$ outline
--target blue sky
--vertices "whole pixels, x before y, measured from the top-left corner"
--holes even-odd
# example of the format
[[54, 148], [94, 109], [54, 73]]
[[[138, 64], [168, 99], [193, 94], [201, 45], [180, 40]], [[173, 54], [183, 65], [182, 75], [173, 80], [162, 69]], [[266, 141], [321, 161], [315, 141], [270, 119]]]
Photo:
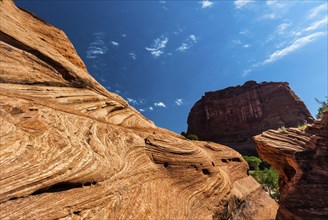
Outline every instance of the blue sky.
[[108, 90], [118, 93], [139, 111], [158, 125], [179, 133], [187, 129], [187, 116], [192, 106], [205, 92], [218, 90], [243, 83], [248, 80], [265, 81], [287, 81], [299, 97], [305, 102], [311, 113], [315, 116], [318, 106], [314, 98], [323, 100], [328, 96], [327, 61], [327, 1], [251, 1], [247, 0], [225, 1], [53, 1], [16, 1], [17, 5], [34, 13], [48, 22], [63, 29], [71, 40], [77, 51], [86, 64], [90, 73]]

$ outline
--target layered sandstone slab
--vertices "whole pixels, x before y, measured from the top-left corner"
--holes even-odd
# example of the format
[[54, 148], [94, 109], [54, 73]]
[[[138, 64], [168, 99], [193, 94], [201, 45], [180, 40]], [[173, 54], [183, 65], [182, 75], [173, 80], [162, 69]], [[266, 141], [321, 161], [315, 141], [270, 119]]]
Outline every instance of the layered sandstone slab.
[[304, 104], [296, 94], [291, 89], [287, 83], [279, 82], [269, 82], [257, 83], [254, 81], [249, 81], [241, 86], [231, 87], [213, 92], [206, 92], [204, 96], [192, 107], [188, 117], [188, 134], [195, 134], [202, 140], [208, 140], [227, 145], [235, 149], [243, 154], [256, 155], [256, 148], [255, 144], [251, 139], [251, 137], [269, 129], [276, 129], [283, 126], [288, 127], [293, 127], [304, 124], [313, 122], [311, 115]]
[[228, 219], [274, 219], [278, 206], [261, 188], [253, 178], [247, 175], [248, 166], [239, 153], [225, 146], [212, 143], [185, 141], [181, 136], [167, 130], [157, 127], [133, 108], [122, 97], [107, 91], [92, 78], [70, 42], [62, 31], [46, 23], [28, 12], [17, 8], [11, 0], [0, 0], [0, 111], [1, 115], [0, 138], [0, 219]]
[[327, 195], [328, 189], [328, 132], [328, 111], [326, 111], [323, 117], [320, 121], [316, 121], [314, 125], [308, 127], [304, 132], [297, 129], [275, 130], [270, 130], [254, 137], [257, 144], [257, 150], [261, 158], [262, 158], [274, 167], [279, 172], [280, 178], [279, 182], [280, 196], [280, 207], [277, 215], [277, 219], [328, 219], [328, 199]]

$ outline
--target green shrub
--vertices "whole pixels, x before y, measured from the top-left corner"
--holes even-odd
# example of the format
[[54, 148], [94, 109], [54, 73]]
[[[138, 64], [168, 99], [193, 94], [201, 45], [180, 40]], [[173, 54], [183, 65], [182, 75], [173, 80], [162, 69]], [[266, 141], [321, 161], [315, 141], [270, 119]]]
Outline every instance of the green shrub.
[[307, 124], [302, 124], [304, 125], [299, 125], [297, 128], [300, 130], [304, 131], [307, 127]]
[[328, 97], [326, 97], [327, 100], [325, 101], [321, 101], [317, 99], [315, 99], [318, 104], [320, 104], [320, 106], [318, 110], [318, 114], [317, 112], [316, 117], [317, 119], [321, 119], [322, 116], [324, 111], [328, 110], [328, 101]]
[[244, 159], [248, 164], [251, 170], [259, 170], [259, 166], [262, 162], [263, 161], [259, 158], [254, 156], [250, 156], [244, 155], [243, 157]]
[[243, 157], [248, 164], [250, 168], [249, 174], [254, 177], [254, 179], [261, 184], [265, 191], [269, 193], [271, 197], [277, 201], [278, 201], [279, 195], [279, 187], [278, 182], [279, 176], [276, 170], [271, 167], [269, 168], [260, 169], [260, 165], [262, 162], [262, 166], [265, 166], [265, 161], [263, 161], [259, 158], [254, 156], [248, 156], [244, 155]]
[[199, 140], [197, 135], [193, 134], [188, 134], [187, 137], [187, 139], [192, 140]]
[[252, 175], [262, 186], [270, 195], [271, 197], [277, 201], [279, 197], [279, 186], [278, 184], [279, 176], [277, 172], [274, 168], [270, 167], [269, 169], [265, 168], [264, 170], [256, 170]]

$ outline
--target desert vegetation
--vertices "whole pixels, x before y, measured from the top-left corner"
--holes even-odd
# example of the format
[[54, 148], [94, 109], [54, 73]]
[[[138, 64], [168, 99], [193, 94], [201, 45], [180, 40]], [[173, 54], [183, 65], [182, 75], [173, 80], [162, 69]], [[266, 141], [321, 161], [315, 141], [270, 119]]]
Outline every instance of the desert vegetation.
[[327, 96], [325, 101], [321, 101], [317, 99], [315, 99], [318, 104], [320, 104], [319, 108], [318, 109], [318, 113], [316, 114], [316, 118], [318, 119], [322, 118], [323, 114], [324, 111], [328, 110], [328, 98]]
[[243, 157], [248, 164], [250, 169], [249, 174], [253, 176], [262, 186], [264, 190], [268, 192], [271, 197], [277, 201], [278, 201], [279, 195], [279, 189], [278, 182], [279, 176], [276, 170], [263, 161], [259, 158], [254, 156], [249, 156], [245, 155]]

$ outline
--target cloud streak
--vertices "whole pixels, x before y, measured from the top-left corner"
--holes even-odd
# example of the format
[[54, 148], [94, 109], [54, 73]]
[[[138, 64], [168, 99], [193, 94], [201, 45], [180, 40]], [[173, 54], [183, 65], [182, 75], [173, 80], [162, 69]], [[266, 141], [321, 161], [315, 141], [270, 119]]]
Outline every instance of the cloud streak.
[[236, 9], [240, 9], [244, 8], [251, 3], [253, 2], [250, 0], [235, 0], [234, 3]]
[[313, 22], [310, 26], [305, 29], [305, 31], [310, 31], [318, 29], [320, 27], [325, 25], [326, 23], [327, 25], [328, 20], [328, 16], [324, 17], [323, 19]]
[[189, 35], [189, 38], [195, 43], [197, 43], [197, 38], [194, 34], [190, 34], [192, 35]]
[[273, 0], [267, 0], [266, 3], [267, 6], [277, 8], [281, 8], [285, 7], [285, 3], [281, 2], [283, 1]]
[[183, 52], [184, 52], [190, 48], [195, 44], [197, 43], [197, 39], [196, 35], [192, 34], [190, 34], [181, 44], [176, 50], [176, 51]]
[[142, 99], [137, 99], [139, 100], [131, 98], [127, 97], [129, 98], [126, 98], [126, 99], [129, 104], [134, 106], [143, 104], [144, 102], [144, 100]]
[[309, 12], [309, 16], [307, 16], [311, 19], [316, 17], [322, 13], [322, 12], [326, 12], [328, 8], [328, 3], [324, 3], [314, 8]]
[[164, 54], [164, 50], [167, 44], [169, 39], [166, 37], [162, 36], [156, 39], [155, 39], [153, 44], [152, 47], [145, 47], [145, 49], [151, 53], [154, 57], [158, 57]]
[[166, 105], [162, 102], [161, 102], [154, 103], [154, 106], [157, 107], [161, 107], [166, 108]]
[[98, 33], [94, 33], [94, 41], [89, 44], [88, 48], [86, 54], [87, 52], [87, 58], [90, 59], [94, 59], [98, 57], [100, 55], [105, 55], [108, 50], [108, 49], [105, 45], [104, 38], [105, 40], [105, 33], [103, 32], [96, 32]]
[[118, 45], [119, 47], [119, 43], [114, 41], [111, 41], [111, 43], [112, 45], [117, 47]]
[[274, 62], [301, 48], [319, 38], [327, 34], [324, 32], [316, 32], [311, 34], [297, 39], [290, 45], [280, 50], [278, 50], [274, 52], [265, 60], [260, 64], [262, 65], [268, 64]]
[[[273, 63], [299, 50], [309, 44], [327, 35], [327, 30], [328, 16], [323, 13], [324, 10], [327, 9], [327, 3], [325, 3], [313, 8], [304, 14], [303, 18], [301, 17], [294, 19], [285, 19], [278, 25], [276, 27], [272, 33], [270, 34], [262, 45], [266, 45], [270, 42], [271, 49], [269, 55], [265, 57], [261, 60], [252, 64], [246, 69], [243, 71], [242, 76], [246, 76], [253, 71], [259, 67], [262, 66]], [[285, 10], [293, 4], [289, 3], [277, 1], [267, 1], [266, 5], [274, 8], [274, 10]], [[235, 43], [241, 44], [241, 42], [237, 42]], [[283, 4], [285, 5], [278, 5]]]
[[135, 61], [137, 58], [136, 59], [136, 54], [134, 52], [130, 52], [128, 55]]
[[175, 100], [175, 104], [179, 106], [181, 106], [183, 103], [183, 99], [179, 98]]
[[176, 49], [177, 51], [182, 52], [183, 52], [189, 49], [191, 47], [185, 43], [182, 43], [181, 46]]
[[199, 3], [203, 6], [200, 7], [204, 8], [208, 8], [212, 7], [214, 3], [210, 1], [206, 0], [202, 1]]

